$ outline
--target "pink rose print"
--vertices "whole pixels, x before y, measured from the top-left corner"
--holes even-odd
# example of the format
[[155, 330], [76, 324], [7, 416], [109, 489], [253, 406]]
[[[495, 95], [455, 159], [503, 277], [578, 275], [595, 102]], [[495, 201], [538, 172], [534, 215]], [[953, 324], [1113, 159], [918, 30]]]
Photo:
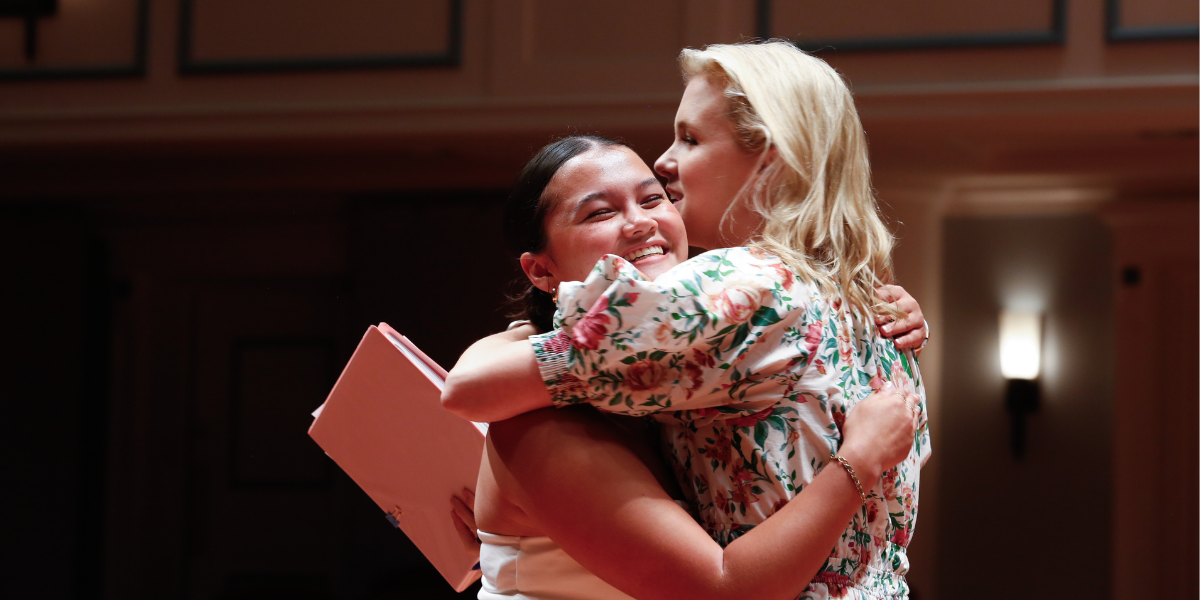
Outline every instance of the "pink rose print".
[[910, 394], [915, 392], [915, 387], [912, 382], [900, 361], [896, 361], [892, 363], [891, 375], [891, 379], [894, 385]]
[[732, 324], [739, 324], [749, 320], [761, 305], [761, 296], [754, 290], [748, 287], [735, 285], [724, 288], [720, 293], [711, 298], [711, 309]]
[[851, 345], [850, 337], [844, 328], [841, 334], [837, 336], [837, 341], [840, 358], [844, 358], [848, 360], [852, 353], [853, 349]]
[[823, 322], [819, 321], [815, 321], [808, 326], [805, 336], [805, 346], [808, 353], [815, 353], [821, 340], [821, 335], [823, 326]]
[[684, 363], [683, 370], [683, 377], [681, 383], [682, 387], [687, 390], [687, 398], [691, 398], [695, 392], [703, 385], [703, 378], [702, 371], [699, 366], [689, 361]]
[[753, 474], [745, 470], [739, 469], [734, 473], [733, 482], [733, 488], [730, 499], [734, 502], [744, 503], [742, 504], [757, 502], [758, 496], [753, 493]]
[[812, 579], [812, 583], [821, 583], [827, 585], [831, 598], [842, 598], [846, 596], [852, 583], [849, 576], [828, 571], [819, 573]]
[[795, 275], [790, 268], [780, 262], [779, 264], [772, 265], [781, 282], [781, 284], [785, 291], [790, 291], [796, 280]]
[[664, 322], [659, 324], [658, 326], [654, 328], [653, 333], [655, 339], [660, 345], [660, 347], [666, 344], [671, 338], [671, 334], [673, 331], [672, 327], [668, 324]]
[[544, 350], [550, 353], [556, 354], [565, 352], [571, 348], [570, 340], [564, 331], [560, 330], [558, 334], [545, 342], [543, 346]]
[[723, 512], [727, 515], [732, 515], [731, 506], [728, 499], [722, 494], [718, 492], [714, 495], [713, 499], [715, 507]]
[[772, 514], [777, 512], [781, 510], [785, 506], [786, 506], [789, 501], [789, 499], [785, 497], [780, 499], [775, 502], [772, 508]]
[[731, 457], [731, 438], [724, 435], [719, 435], [713, 444], [706, 446], [704, 453], [706, 457], [712, 460], [716, 460], [723, 464], [728, 463]]
[[608, 297], [602, 297], [582, 318], [572, 329], [572, 340], [577, 347], [589, 350], [596, 350], [606, 333], [610, 318], [605, 312], [608, 308]]
[[625, 378], [626, 383], [630, 389], [641, 391], [655, 389], [662, 384], [667, 375], [667, 368], [657, 361], [643, 360], [630, 365]]
[[711, 368], [715, 366], [715, 362], [712, 356], [704, 352], [697, 348], [693, 348], [693, 360], [701, 366]]
[[887, 384], [887, 382], [880, 378], [878, 374], [872, 376], [869, 382], [869, 385], [872, 390], [876, 392], [884, 388]]
[[749, 252], [752, 256], [760, 260], [764, 260], [769, 259], [774, 257], [773, 255], [762, 249], [757, 247], [750, 247]]
[[843, 409], [837, 406], [832, 406], [832, 417], [839, 431], [844, 430], [844, 425], [846, 414]]
[[737, 427], [751, 427], [755, 425], [759, 422], [769, 417], [773, 414], [773, 407], [770, 407], [748, 416], [731, 419], [728, 422], [730, 426]]

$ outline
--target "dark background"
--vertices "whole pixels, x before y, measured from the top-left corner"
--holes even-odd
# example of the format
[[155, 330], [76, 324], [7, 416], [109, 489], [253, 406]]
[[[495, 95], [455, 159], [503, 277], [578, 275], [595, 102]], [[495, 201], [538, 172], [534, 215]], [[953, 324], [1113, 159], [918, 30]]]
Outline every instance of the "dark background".
[[[922, 472], [920, 525], [910, 548], [910, 582], [920, 600], [1023, 597], [1194, 598], [1198, 597], [1198, 296], [1200, 261], [1197, 4], [1186, 0], [851, 1], [623, 0], [560, 2], [549, 0], [109, 0], [103, 3], [61, 2], [31, 23], [0, 8], [0, 441], [0, 598], [125, 599], [318, 598], [435, 598], [455, 595], [407, 540], [305, 434], [312, 416], [368, 325], [387, 321], [447, 367], [471, 341], [505, 326], [504, 298], [518, 270], [500, 242], [499, 212], [505, 191], [528, 156], [556, 135], [595, 132], [624, 138], [649, 162], [667, 147], [682, 86], [675, 61], [680, 48], [775, 35], [816, 51], [849, 80], [866, 130], [881, 209], [897, 236], [898, 280], [920, 300], [934, 335], [920, 362], [930, 406], [934, 456]], [[996, 345], [998, 311], [1025, 303], [1045, 311], [1042, 407], [1028, 419], [1027, 457], [1012, 457]]]

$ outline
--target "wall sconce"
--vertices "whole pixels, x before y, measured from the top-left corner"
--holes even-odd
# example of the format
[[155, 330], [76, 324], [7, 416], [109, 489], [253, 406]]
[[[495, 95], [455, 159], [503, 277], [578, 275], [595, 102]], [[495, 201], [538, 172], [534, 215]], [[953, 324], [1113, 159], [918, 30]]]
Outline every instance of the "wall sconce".
[[1038, 380], [1040, 375], [1042, 315], [1038, 312], [1005, 310], [1000, 314], [1000, 358], [1002, 375], [1007, 380], [1006, 407], [1012, 416], [1011, 445], [1013, 457], [1023, 458], [1026, 442], [1025, 420], [1027, 415], [1038, 410], [1040, 394]]

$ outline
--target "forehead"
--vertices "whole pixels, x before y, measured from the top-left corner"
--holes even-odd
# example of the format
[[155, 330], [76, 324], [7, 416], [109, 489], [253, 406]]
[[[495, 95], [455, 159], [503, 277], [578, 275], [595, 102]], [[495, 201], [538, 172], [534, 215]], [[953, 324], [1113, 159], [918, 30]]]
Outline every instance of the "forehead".
[[686, 87], [677, 112], [676, 121], [694, 124], [698, 122], [723, 118], [727, 110], [728, 102], [725, 96], [723, 87], [716, 84], [707, 76], [698, 75], [691, 78]]
[[561, 206], [564, 201], [576, 200], [594, 192], [603, 191], [618, 191], [626, 187], [631, 188], [635, 187], [653, 174], [643, 160], [629, 148], [622, 146], [612, 146], [592, 149], [569, 160], [561, 167], [551, 180], [546, 190]]

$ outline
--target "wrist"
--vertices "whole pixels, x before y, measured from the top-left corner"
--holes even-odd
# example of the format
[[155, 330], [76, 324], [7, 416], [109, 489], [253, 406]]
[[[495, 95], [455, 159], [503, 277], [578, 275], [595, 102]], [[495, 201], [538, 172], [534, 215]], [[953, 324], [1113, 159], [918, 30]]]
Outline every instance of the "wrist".
[[871, 484], [880, 478], [884, 469], [879, 461], [871, 459], [869, 452], [863, 452], [857, 445], [845, 444], [839, 450], [838, 454], [847, 460], [853, 468], [865, 487], [870, 487]]

